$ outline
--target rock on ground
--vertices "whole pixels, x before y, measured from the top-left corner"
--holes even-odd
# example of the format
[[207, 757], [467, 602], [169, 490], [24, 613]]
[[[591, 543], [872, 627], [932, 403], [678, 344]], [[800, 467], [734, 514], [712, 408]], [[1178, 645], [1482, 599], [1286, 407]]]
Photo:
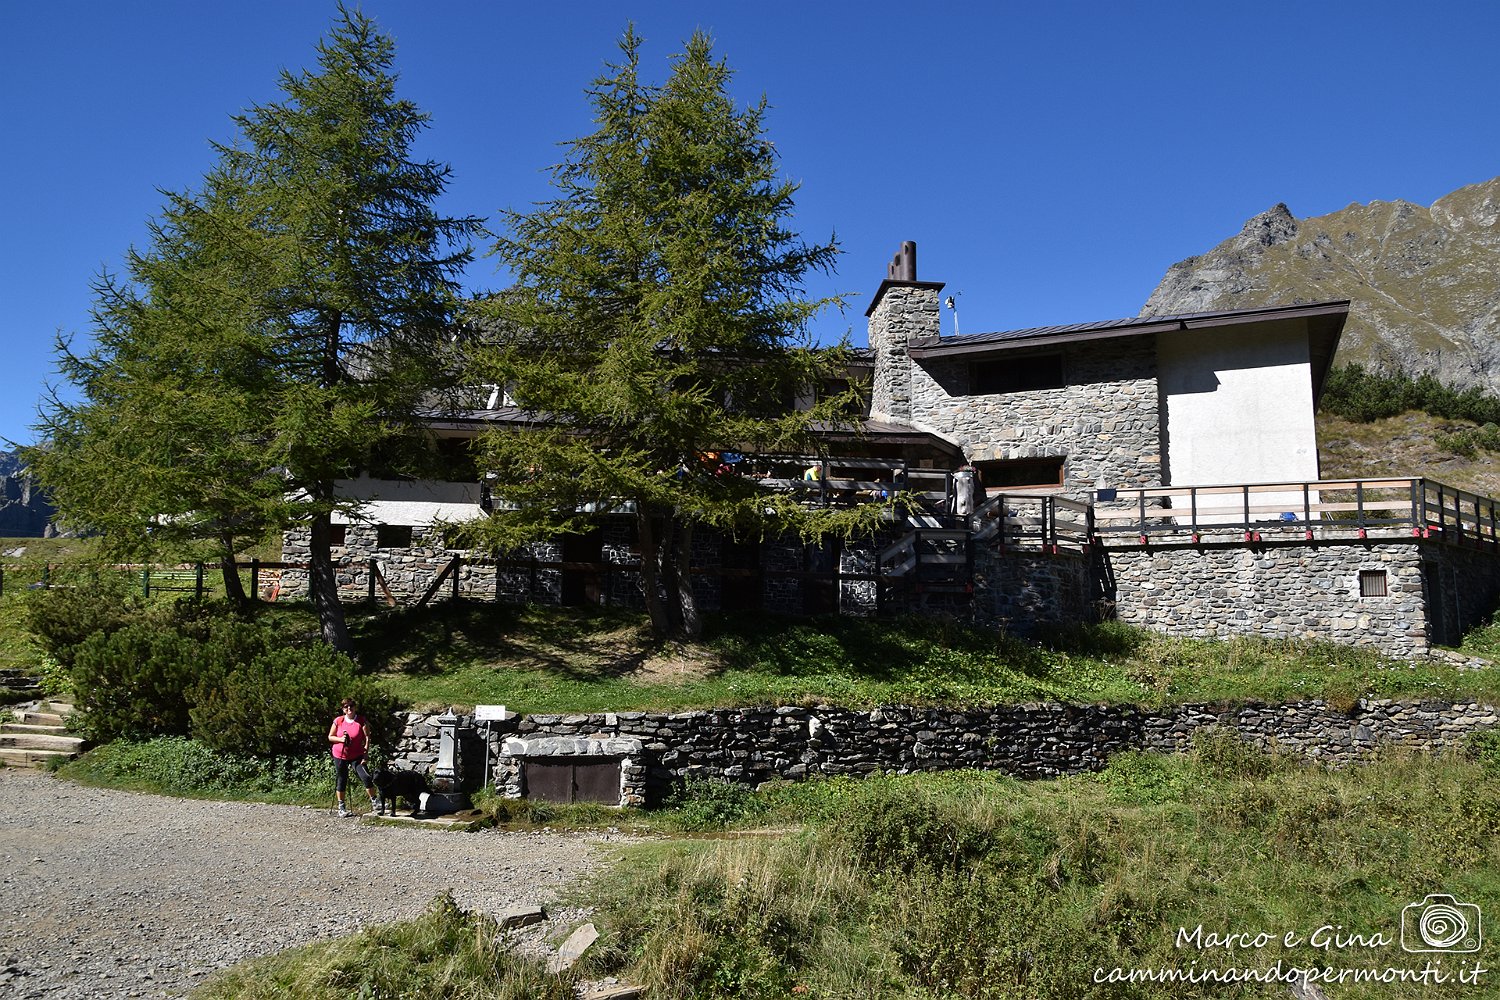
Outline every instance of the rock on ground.
[[0, 768], [0, 996], [54, 1000], [182, 996], [212, 971], [305, 942], [347, 934], [362, 926], [414, 917], [443, 890], [451, 890], [460, 905], [498, 915], [507, 908], [547, 898], [602, 863], [589, 837], [529, 832], [461, 833], [376, 825], [337, 818], [330, 809], [192, 800], [87, 788], [38, 772]]

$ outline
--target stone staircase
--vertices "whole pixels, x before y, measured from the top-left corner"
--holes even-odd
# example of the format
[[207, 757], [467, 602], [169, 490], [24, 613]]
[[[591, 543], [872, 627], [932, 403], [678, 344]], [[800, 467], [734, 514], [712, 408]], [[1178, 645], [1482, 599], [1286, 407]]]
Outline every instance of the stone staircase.
[[0, 667], [0, 691], [6, 692], [6, 699], [12, 699], [35, 698], [40, 692], [36, 678], [23, 670], [12, 667]]
[[31, 706], [12, 709], [14, 720], [0, 725], [0, 760], [8, 766], [40, 768], [54, 761], [74, 758], [83, 748], [83, 739], [66, 733], [66, 718], [74, 712], [73, 705], [63, 702], [42, 701]]

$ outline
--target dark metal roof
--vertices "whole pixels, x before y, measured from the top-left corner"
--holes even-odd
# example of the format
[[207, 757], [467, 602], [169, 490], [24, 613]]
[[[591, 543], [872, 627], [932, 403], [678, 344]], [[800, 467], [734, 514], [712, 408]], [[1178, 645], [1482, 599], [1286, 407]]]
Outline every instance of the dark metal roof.
[[1290, 319], [1308, 319], [1325, 316], [1345, 316], [1348, 310], [1349, 300], [1335, 300], [1326, 302], [1235, 310], [1137, 317], [1085, 323], [1067, 324], [947, 337], [910, 347], [909, 355], [915, 358], [928, 357], [1067, 342], [1153, 334], [1162, 332]]

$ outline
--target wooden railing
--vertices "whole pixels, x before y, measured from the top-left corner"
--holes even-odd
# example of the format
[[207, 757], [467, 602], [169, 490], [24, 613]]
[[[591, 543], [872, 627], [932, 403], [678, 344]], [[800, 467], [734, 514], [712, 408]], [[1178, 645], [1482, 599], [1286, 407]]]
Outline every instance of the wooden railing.
[[969, 519], [975, 542], [982, 542], [992, 538], [1003, 548], [1032, 549], [1054, 552], [1065, 549], [1082, 552], [1093, 538], [1093, 509], [1090, 504], [1059, 496], [1048, 495], [996, 494], [983, 503]]
[[1132, 536], [1143, 542], [1160, 536], [1184, 536], [1192, 541], [1233, 531], [1248, 541], [1262, 540], [1265, 536], [1315, 538], [1348, 536], [1367, 537], [1372, 530], [1384, 535], [1403, 534], [1460, 543], [1500, 544], [1497, 514], [1500, 501], [1425, 479], [1371, 479], [1283, 483], [1103, 490], [1094, 508], [1094, 531], [1105, 541]]
[[914, 468], [901, 460], [821, 458], [813, 456], [759, 456], [746, 460], [758, 471], [745, 473], [765, 487], [803, 494], [807, 501], [826, 506], [838, 506], [889, 498], [903, 493], [927, 508], [946, 505], [951, 494], [952, 473], [948, 471]]

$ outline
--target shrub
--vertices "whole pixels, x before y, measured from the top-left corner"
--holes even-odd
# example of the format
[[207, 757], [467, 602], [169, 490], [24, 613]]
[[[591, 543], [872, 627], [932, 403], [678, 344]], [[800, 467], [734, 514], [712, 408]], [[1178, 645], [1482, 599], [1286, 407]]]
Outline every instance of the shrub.
[[964, 817], [944, 815], [932, 802], [912, 796], [897, 786], [875, 786], [861, 808], [848, 810], [845, 824], [839, 834], [855, 865], [871, 871], [894, 870], [910, 873], [920, 868], [943, 870], [959, 867], [988, 853], [996, 843], [990, 831]]
[[99, 633], [113, 633], [140, 615], [143, 605], [127, 577], [116, 571], [106, 569], [78, 570], [62, 578], [54, 577], [54, 586], [28, 592], [25, 604], [26, 628], [44, 652], [66, 667], [72, 667], [75, 652], [85, 640]]
[[1236, 730], [1219, 726], [1209, 726], [1193, 732], [1192, 769], [1201, 776], [1216, 779], [1239, 778], [1262, 778], [1286, 769], [1290, 762], [1289, 758], [1262, 748], [1245, 739]]
[[326, 729], [343, 696], [355, 698], [371, 725], [373, 743], [385, 744], [393, 734], [387, 731], [394, 706], [392, 699], [378, 690], [373, 682], [357, 676], [354, 661], [322, 644], [300, 648], [276, 649], [260, 653], [248, 662], [231, 667], [195, 689], [190, 713], [193, 735], [210, 747], [224, 751], [266, 755], [291, 755], [327, 751]]
[[665, 805], [674, 811], [670, 821], [672, 825], [684, 830], [698, 830], [721, 829], [763, 816], [768, 808], [766, 801], [751, 789], [741, 784], [719, 781], [690, 779]]
[[185, 735], [190, 731], [189, 693], [198, 680], [198, 645], [175, 633], [163, 631], [150, 622], [139, 622], [111, 632], [98, 631], [84, 640], [73, 653], [72, 677], [76, 703], [81, 710], [80, 731], [96, 741], [156, 735]]
[[1319, 410], [1362, 423], [1398, 415], [1409, 410], [1420, 410], [1441, 418], [1469, 420], [1479, 424], [1500, 424], [1500, 400], [1476, 387], [1461, 391], [1443, 384], [1431, 372], [1414, 377], [1398, 372], [1391, 373], [1367, 371], [1360, 365], [1352, 364], [1331, 369], [1319, 405]]
[[1467, 755], [1481, 765], [1487, 776], [1500, 779], [1500, 729], [1489, 729], [1476, 734], [1469, 738], [1466, 747]]

